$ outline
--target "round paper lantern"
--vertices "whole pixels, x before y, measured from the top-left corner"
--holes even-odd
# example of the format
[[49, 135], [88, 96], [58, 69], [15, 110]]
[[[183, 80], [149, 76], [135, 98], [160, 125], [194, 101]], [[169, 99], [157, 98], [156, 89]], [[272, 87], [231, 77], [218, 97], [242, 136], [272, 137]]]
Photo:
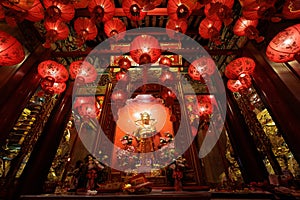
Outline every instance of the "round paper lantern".
[[96, 107], [96, 105], [91, 103], [85, 103], [83, 104], [77, 109], [79, 114], [81, 115], [79, 116], [82, 116], [86, 118], [93, 118], [97, 117], [97, 112], [98, 114]]
[[135, 1], [133, 0], [123, 0], [122, 3], [122, 8], [126, 16], [130, 19], [134, 21], [138, 21], [143, 19], [147, 14], [147, 13], [142, 11], [142, 7]]
[[50, 20], [46, 20], [44, 24], [47, 31], [46, 36], [46, 41], [43, 47], [50, 48], [50, 44], [53, 43], [58, 40], [63, 40], [67, 38], [69, 34], [69, 29], [67, 25], [63, 22], [58, 20], [58, 21], [53, 22]]
[[[167, 23], [166, 26], [166, 31], [169, 37], [175, 39], [180, 39], [179, 35], [175, 33], [180, 33], [185, 34], [188, 27], [188, 25], [186, 19], [183, 19], [175, 20], [171, 18], [170, 18]], [[170, 31], [171, 30], [173, 31]]]
[[170, 67], [172, 63], [171, 59], [167, 57], [161, 57], [159, 61], [159, 65], [160, 63], [161, 65]]
[[145, 0], [147, 1], [143, 0], [134, 0], [142, 7], [142, 11], [145, 12], [149, 11], [154, 9], [162, 3], [162, 0]]
[[95, 24], [91, 19], [84, 17], [80, 17], [76, 19], [74, 23], [74, 28], [78, 36], [77, 39], [79, 40], [77, 41], [79, 46], [82, 46], [86, 40], [91, 40], [95, 39], [98, 33], [98, 30]]
[[258, 31], [256, 28], [256, 27], [258, 24], [258, 20], [249, 20], [243, 17], [240, 17], [236, 22], [233, 28], [233, 31], [235, 35], [240, 36], [246, 36], [250, 39], [255, 39], [257, 43], [258, 42], [262, 42], [264, 39], [264, 37], [260, 36]]
[[207, 57], [202, 57], [196, 60], [191, 63], [188, 69], [188, 73], [191, 78], [195, 80], [201, 80], [201, 78], [204, 78], [211, 75], [215, 72], [216, 66], [214, 62], [211, 58]]
[[6, 1], [1, 1], [1, 4], [6, 7], [19, 11], [29, 10], [29, 9], [33, 7], [34, 1], [35, 0], [15, 0], [17, 1], [12, 0], [8, 0]]
[[64, 4], [60, 1], [56, 0], [44, 0], [43, 2], [46, 9], [46, 19], [53, 22], [60, 20], [65, 22], [69, 22], [70, 21], [74, 18], [75, 10], [74, 6], [71, 4]]
[[50, 81], [46, 79], [43, 79], [40, 84], [41, 84], [42, 91], [43, 89], [46, 93], [53, 94], [59, 94], [65, 91], [66, 87], [66, 84], [64, 82], [60, 83]]
[[118, 62], [119, 67], [123, 70], [126, 71], [131, 67], [131, 62], [128, 58], [124, 57], [122, 57]]
[[91, 0], [88, 5], [88, 9], [91, 14], [91, 17], [93, 21], [98, 22], [105, 22], [113, 18], [113, 17], [115, 13], [115, 7], [114, 3], [110, 0]]
[[168, 106], [173, 105], [176, 98], [176, 94], [171, 90], [165, 87], [164, 87], [161, 93], [162, 98], [163, 98], [166, 105]]
[[213, 111], [213, 107], [211, 98], [209, 96], [205, 95], [202, 95], [197, 97], [198, 103], [198, 107], [197, 105], [198, 112], [200, 116], [211, 115]]
[[207, 18], [204, 18], [201, 22], [199, 26], [199, 32], [200, 36], [204, 38], [205, 39], [211, 39], [219, 36], [219, 33], [222, 27], [222, 22], [220, 21], [214, 21]]
[[252, 0], [248, 2], [250, 3], [245, 3], [245, 4], [242, 8], [242, 13], [243, 17], [250, 20], [263, 19], [268, 19], [272, 17], [275, 14], [276, 10], [274, 6], [275, 2], [276, 1], [254, 1]]
[[173, 19], [175, 20], [182, 19], [186, 19], [191, 15], [192, 11], [194, 8], [196, 4], [196, 1], [192, 0], [169, 0], [167, 6], [168, 16]]
[[253, 74], [254, 70], [256, 65], [254, 60], [250, 58], [246, 57], [240, 57], [242, 58], [238, 58], [230, 62], [226, 67], [224, 72], [226, 77], [230, 79], [238, 79], [241, 75], [246, 74], [250, 75]]
[[225, 25], [229, 25], [232, 21], [232, 14], [231, 10], [233, 6], [234, 2], [234, 0], [212, 0], [211, 3], [205, 5], [205, 7], [204, 12], [207, 18], [211, 20], [222, 21], [223, 21]]
[[266, 53], [267, 56], [269, 60], [280, 63], [285, 62], [291, 61], [295, 59], [294, 55], [300, 52], [300, 24], [296, 24], [296, 25], [291, 26], [280, 32], [271, 40], [267, 48]]
[[247, 89], [251, 86], [251, 77], [248, 75], [244, 75], [242, 79], [240, 80], [241, 79], [235, 80], [228, 80], [227, 85], [227, 87], [230, 91], [235, 92], [241, 92]]
[[90, 104], [94, 102], [95, 102], [95, 97], [91, 96], [84, 96], [80, 97], [76, 97], [76, 98], [73, 104], [73, 108], [76, 109], [80, 107], [81, 105], [86, 104]]
[[19, 41], [15, 38], [7, 33], [3, 31], [0, 31], [0, 66], [10, 66], [15, 65], [19, 63], [24, 60], [25, 56], [25, 53], [23, 48]]
[[26, 19], [33, 22], [37, 22], [42, 20], [43, 18], [44, 20], [44, 8], [40, 2], [39, 0], [35, 0], [33, 5], [32, 8], [30, 8], [27, 12], [27, 16], [24, 18]]
[[48, 60], [41, 62], [38, 66], [38, 73], [43, 79], [47, 79], [47, 80], [52, 79], [55, 81], [53, 82], [61, 83], [59, 82], [64, 82], [68, 79], [69, 75], [67, 69], [62, 65], [54, 61], [50, 60]]
[[165, 84], [172, 84], [174, 81], [174, 74], [168, 70], [164, 70], [161, 74], [159, 78], [160, 81]]
[[130, 47], [130, 54], [132, 58], [136, 63], [141, 64], [155, 63], [160, 57], [161, 53], [161, 49], [160, 45], [158, 41], [155, 37], [147, 35], [140, 35], [142, 36], [138, 36], [131, 42]]
[[124, 23], [119, 19], [118, 18], [114, 18], [110, 20], [105, 22], [104, 24], [104, 28], [105, 34], [109, 37], [114, 37], [117, 41], [123, 39], [123, 38], [125, 35], [126, 27]]
[[97, 76], [97, 72], [95, 67], [91, 64], [89, 62], [83, 61], [75, 61], [70, 64], [70, 75], [72, 79], [78, 79], [82, 80], [83, 83], [91, 83], [96, 80]]

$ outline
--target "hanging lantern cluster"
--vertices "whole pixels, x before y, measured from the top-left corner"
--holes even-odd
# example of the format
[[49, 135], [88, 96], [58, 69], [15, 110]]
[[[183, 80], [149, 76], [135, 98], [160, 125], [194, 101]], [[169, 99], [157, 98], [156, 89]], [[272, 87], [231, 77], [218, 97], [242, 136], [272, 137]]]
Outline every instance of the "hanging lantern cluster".
[[98, 33], [98, 30], [95, 24], [96, 23], [93, 23], [91, 19], [84, 17], [80, 17], [76, 19], [74, 23], [74, 28], [77, 34], [77, 42], [78, 46], [82, 46], [87, 40], [94, 40], [96, 37]]
[[10, 66], [15, 65], [23, 61], [25, 57], [25, 53], [23, 48], [20, 42], [14, 37], [7, 33], [3, 31], [0, 31], [0, 66]]
[[279, 63], [291, 61], [297, 59], [299, 62], [300, 60], [300, 24], [296, 24], [296, 25], [291, 26], [280, 32], [271, 40], [268, 46], [266, 51], [266, 55], [268, 59], [274, 62], [278, 62]]
[[161, 54], [161, 49], [159, 41], [154, 37], [149, 35], [140, 35], [142, 36], [138, 36], [131, 42], [130, 47], [130, 55], [133, 60], [137, 63], [141, 65], [144, 64], [154, 63], [160, 58]]
[[214, 61], [209, 57], [202, 57], [196, 60], [191, 63], [188, 69], [188, 73], [189, 75], [193, 80], [202, 81], [209, 77], [215, 72], [216, 66]]
[[241, 92], [247, 89], [251, 86], [251, 79], [250, 75], [252, 75], [254, 71], [256, 65], [253, 59], [246, 57], [242, 57], [236, 59], [232, 61], [226, 66], [225, 71], [225, 76], [231, 80], [228, 80], [227, 85], [228, 89], [232, 91], [233, 92]]
[[69, 78], [69, 74], [67, 70], [63, 65], [51, 60], [47, 60], [42, 62], [38, 65], [38, 73], [41, 77], [42, 79], [41, 84], [41, 88], [46, 92], [52, 94], [59, 94], [63, 92], [66, 88], [66, 84], [65, 83], [68, 79]]
[[263, 41], [265, 37], [259, 36], [259, 32], [256, 28], [256, 27], [258, 24], [258, 20], [249, 20], [243, 17], [240, 17], [236, 22], [233, 28], [233, 31], [235, 35], [240, 36], [246, 36], [250, 39], [253, 39], [257, 41], [255, 42], [259, 42], [258, 43]]

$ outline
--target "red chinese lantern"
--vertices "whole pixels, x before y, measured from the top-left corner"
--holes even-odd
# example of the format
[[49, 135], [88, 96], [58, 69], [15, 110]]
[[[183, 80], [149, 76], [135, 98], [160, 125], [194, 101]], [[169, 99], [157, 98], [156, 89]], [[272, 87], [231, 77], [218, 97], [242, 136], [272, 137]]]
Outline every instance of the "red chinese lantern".
[[48, 20], [46, 20], [44, 24], [47, 31], [46, 36], [46, 42], [44, 43], [44, 47], [46, 48], [50, 48], [51, 43], [53, 43], [57, 41], [58, 40], [63, 40], [67, 38], [69, 34], [69, 30], [67, 25], [63, 22], [61, 21], [57, 21], [53, 22]]
[[85, 118], [93, 118], [97, 117], [97, 114], [98, 112], [96, 108], [96, 105], [91, 103], [85, 103], [81, 105], [78, 109], [78, 113]]
[[25, 56], [24, 50], [20, 42], [15, 38], [7, 33], [3, 31], [0, 31], [0, 66], [10, 66], [15, 65], [19, 63], [24, 60]]
[[168, 70], [166, 70], [162, 72], [159, 78], [162, 83], [167, 84], [172, 84], [174, 80], [174, 74]]
[[19, 11], [30, 10], [28, 9], [32, 8], [33, 4], [34, 4], [34, 0], [16, 0], [18, 1], [12, 0], [9, 0], [5, 1], [1, 1], [1, 4], [6, 7]]
[[176, 20], [181, 19], [186, 19], [191, 15], [192, 11], [194, 8], [196, 4], [196, 1], [190, 0], [169, 0], [167, 6], [168, 16], [172, 19]]
[[242, 92], [247, 89], [251, 86], [251, 77], [248, 75], [244, 75], [242, 81], [240, 79], [234, 80], [228, 80], [227, 85], [227, 87], [230, 91], [235, 92]]
[[232, 21], [232, 14], [231, 10], [233, 6], [234, 2], [234, 0], [212, 0], [211, 3], [205, 5], [205, 7], [204, 12], [207, 18], [211, 20], [222, 21], [226, 26], [230, 24]]
[[121, 71], [117, 73], [116, 72], [116, 77], [117, 81], [126, 82], [130, 81], [129, 80], [129, 77], [127, 72]]
[[114, 3], [110, 0], [91, 0], [88, 5], [88, 9], [91, 14], [91, 17], [92, 21], [97, 22], [105, 22], [113, 18], [113, 17], [115, 13], [115, 7]]
[[286, 19], [300, 19], [300, 11], [299, 2], [296, 0], [288, 0], [286, 1], [285, 1], [282, 12], [283, 17]]
[[79, 79], [84, 83], [90, 83], [96, 80], [97, 76], [97, 72], [94, 66], [88, 62], [84, 61], [75, 61], [70, 64], [70, 75], [72, 79]]
[[54, 61], [50, 60], [48, 60], [41, 62], [38, 66], [38, 73], [43, 79], [52, 80], [54, 81], [52, 82], [56, 82], [58, 83], [67, 81], [67, 80], [69, 76], [67, 69], [62, 65]]
[[266, 53], [267, 56], [269, 60], [280, 63], [285, 62], [291, 61], [295, 59], [295, 55], [299, 54], [300, 52], [300, 24], [296, 24], [296, 25], [291, 26], [280, 32], [271, 40], [267, 48]]
[[105, 34], [109, 37], [114, 37], [117, 41], [123, 39], [123, 38], [125, 35], [126, 27], [124, 23], [119, 19], [118, 18], [114, 18], [110, 20], [105, 22], [104, 24], [104, 28]]
[[253, 74], [254, 70], [256, 65], [254, 60], [250, 58], [246, 57], [240, 57], [242, 58], [238, 58], [232, 61], [226, 66], [225, 71], [225, 76], [230, 79], [239, 79], [240, 76], [246, 74], [250, 75]]
[[240, 17], [236, 22], [233, 28], [233, 31], [235, 35], [240, 36], [246, 36], [250, 39], [255, 39], [257, 43], [258, 42], [262, 42], [264, 39], [264, 37], [260, 36], [258, 31], [256, 28], [256, 27], [258, 24], [258, 20], [249, 20], [243, 17]]
[[209, 95], [200, 95], [202, 96], [197, 96], [198, 106], [197, 105], [198, 112], [200, 116], [211, 115], [213, 111], [213, 107], [212, 100]]
[[176, 94], [171, 90], [168, 88], [164, 87], [161, 94], [163, 99], [164, 99], [166, 105], [173, 105], [176, 98]]
[[147, 35], [140, 35], [142, 36], [138, 36], [131, 42], [130, 47], [130, 54], [132, 58], [136, 63], [141, 64], [155, 63], [160, 57], [161, 53], [161, 49], [160, 45], [158, 41], [155, 37]]
[[66, 84], [64, 82], [60, 83], [53, 82], [46, 79], [43, 79], [40, 84], [41, 84], [42, 91], [43, 89], [46, 93], [53, 94], [59, 94], [65, 91], [66, 88]]
[[130, 19], [134, 21], [138, 21], [143, 19], [147, 14], [147, 13], [142, 11], [142, 6], [141, 6], [134, 0], [123, 0], [122, 3], [122, 8], [126, 16]]
[[162, 3], [162, 0], [134, 0], [142, 7], [142, 11], [145, 12], [149, 11], [154, 9]]
[[272, 0], [268, 1], [256, 1], [250, 0], [249, 2], [245, 1], [243, 6], [242, 9], [242, 15], [247, 19], [253, 20], [260, 19], [268, 19], [272, 17], [276, 11], [275, 6], [274, 8], [275, 3], [276, 2]]
[[76, 109], [80, 107], [81, 105], [86, 104], [91, 104], [91, 102], [95, 102], [95, 97], [89, 96], [84, 96], [80, 97], [76, 97], [76, 98], [73, 104], [73, 108]]
[[[175, 20], [171, 18], [170, 18], [167, 23], [166, 26], [166, 31], [169, 37], [175, 39], [180, 39], [179, 35], [177, 34], [178, 32], [183, 34], [186, 33], [188, 26], [186, 19], [183, 19]], [[170, 31], [171, 30], [173, 31]]]
[[126, 71], [131, 67], [131, 62], [128, 58], [124, 57], [122, 57], [118, 62], [119, 67], [123, 70]]
[[124, 91], [120, 90], [113, 92], [112, 96], [111, 97], [112, 100], [117, 103], [124, 103], [126, 99], [126, 95]]
[[96, 23], [93, 23], [91, 19], [84, 17], [80, 17], [76, 19], [74, 23], [74, 28], [77, 34], [77, 42], [79, 46], [82, 46], [86, 40], [91, 40], [95, 39], [98, 33], [98, 30], [95, 24]]
[[216, 68], [216, 66], [214, 62], [211, 58], [207, 57], [202, 57], [196, 60], [191, 63], [188, 69], [188, 73], [191, 78], [195, 80], [202, 80], [202, 78], [204, 78], [213, 74]]
[[27, 16], [24, 18], [26, 19], [33, 22], [37, 22], [42, 20], [43, 18], [44, 20], [44, 8], [40, 2], [39, 0], [35, 0], [33, 5], [32, 8], [30, 8], [27, 12]]
[[60, 20], [65, 22], [69, 22], [70, 21], [74, 18], [75, 10], [73, 5], [71, 4], [65, 4], [60, 1], [56, 0], [44, 0], [43, 2], [46, 9], [46, 19], [53, 22]]
[[201, 22], [198, 29], [200, 36], [204, 38], [205, 39], [211, 39], [211, 40], [216, 42], [219, 43], [219, 38], [220, 34], [219, 33], [222, 27], [222, 22], [220, 21], [214, 21], [207, 18], [204, 18]]
[[171, 59], [167, 57], [161, 57], [159, 61], [159, 65], [160, 63], [161, 65], [170, 67], [172, 63]]

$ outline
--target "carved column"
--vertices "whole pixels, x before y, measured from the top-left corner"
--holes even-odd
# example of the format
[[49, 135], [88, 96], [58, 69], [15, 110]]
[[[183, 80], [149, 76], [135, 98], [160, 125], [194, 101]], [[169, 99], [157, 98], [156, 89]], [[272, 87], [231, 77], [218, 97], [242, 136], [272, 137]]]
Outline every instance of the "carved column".
[[72, 101], [73, 81], [69, 85], [67, 90], [63, 96], [57, 101], [57, 105], [53, 110], [51, 115], [48, 121], [45, 126], [44, 131], [41, 136], [36, 145], [36, 148], [33, 150], [29, 160], [20, 178], [20, 185], [18, 186], [21, 194], [38, 194], [42, 193], [43, 189], [43, 185], [47, 178], [47, 176], [61, 139], [63, 135], [66, 125], [68, 121], [72, 106]]
[[245, 121], [239, 109], [233, 99], [232, 93], [227, 92], [227, 112], [226, 119], [225, 123], [230, 140], [235, 153], [237, 154], [238, 160], [243, 177], [244, 181], [247, 183], [254, 181], [262, 181], [267, 179], [268, 173], [262, 160], [255, 146]]

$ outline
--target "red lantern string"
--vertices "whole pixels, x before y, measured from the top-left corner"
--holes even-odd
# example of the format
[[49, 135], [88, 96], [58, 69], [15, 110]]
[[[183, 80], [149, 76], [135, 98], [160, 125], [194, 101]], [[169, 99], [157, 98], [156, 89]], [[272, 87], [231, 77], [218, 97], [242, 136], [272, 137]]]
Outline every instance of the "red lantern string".
[[25, 56], [25, 53], [23, 48], [20, 42], [15, 38], [7, 33], [3, 31], [0, 31], [0, 66], [10, 66], [15, 65], [19, 63], [24, 60]]

